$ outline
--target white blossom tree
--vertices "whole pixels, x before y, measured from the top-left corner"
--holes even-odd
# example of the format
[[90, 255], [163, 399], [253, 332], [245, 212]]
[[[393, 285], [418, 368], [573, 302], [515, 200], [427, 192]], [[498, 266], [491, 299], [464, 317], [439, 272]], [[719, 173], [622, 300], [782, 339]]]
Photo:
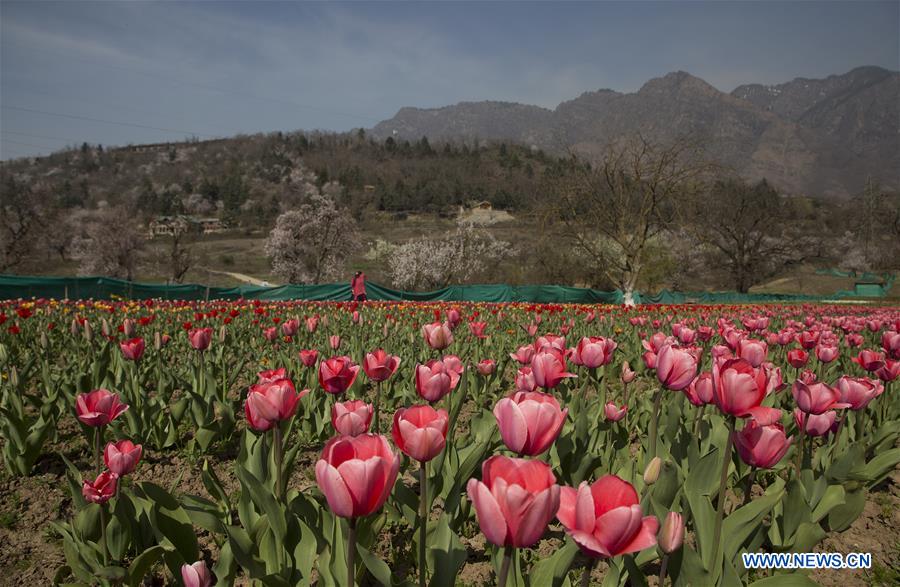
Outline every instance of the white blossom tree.
[[73, 239], [71, 256], [79, 262], [79, 275], [99, 275], [132, 280], [140, 260], [140, 255], [144, 247], [145, 241], [143, 234], [133, 216], [127, 209], [115, 207], [101, 209], [87, 216], [82, 225], [82, 232]]
[[476, 227], [470, 223], [461, 223], [453, 232], [440, 239], [422, 237], [397, 246], [389, 256], [388, 262], [393, 284], [397, 287], [408, 289], [430, 289], [444, 287], [452, 283], [464, 282], [495, 267], [513, 252], [509, 243], [495, 238], [487, 231]]
[[359, 229], [348, 211], [337, 208], [332, 198], [320, 195], [312, 195], [307, 202], [297, 209], [281, 213], [265, 244], [265, 252], [271, 262], [274, 273], [290, 283], [319, 283], [323, 281], [340, 279], [344, 275], [346, 262], [360, 246]]

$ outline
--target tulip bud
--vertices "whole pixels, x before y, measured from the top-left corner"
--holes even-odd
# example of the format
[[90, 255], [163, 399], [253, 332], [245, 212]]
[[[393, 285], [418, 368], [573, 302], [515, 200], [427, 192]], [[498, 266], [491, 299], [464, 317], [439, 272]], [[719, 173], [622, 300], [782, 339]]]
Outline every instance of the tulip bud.
[[8, 359], [8, 351], [6, 345], [2, 344], [0, 344], [0, 363], [6, 363]]
[[652, 459], [646, 468], [643, 477], [644, 483], [649, 486], [653, 485], [658, 479], [660, 472], [662, 460], [657, 456]]
[[219, 342], [224, 344], [226, 340], [226, 336], [227, 332], [226, 327], [223, 323], [220, 327], [218, 335], [218, 340]]
[[14, 388], [18, 387], [19, 383], [19, 379], [17, 370], [15, 366], [12, 366], [10, 370], [9, 378], [11, 386]]
[[90, 343], [92, 340], [92, 328], [89, 322], [85, 321], [83, 328], [84, 332], [84, 337], [86, 341]]
[[157, 331], [154, 335], [154, 347], [157, 351], [161, 350], [162, 346], [162, 340], [161, 333]]
[[78, 335], [79, 329], [79, 324], [77, 318], [73, 318], [71, 323], [70, 330], [71, 334], [74, 336]]
[[101, 332], [104, 337], [109, 337], [110, 335], [110, 328], [108, 322], [105, 317], [101, 321]]
[[49, 345], [49, 341], [47, 336], [45, 332], [41, 332], [40, 340], [40, 344], [43, 349], [46, 349]]
[[670, 554], [678, 550], [682, 545], [684, 537], [684, 521], [681, 514], [674, 512], [669, 512], [663, 523], [658, 536], [658, 543], [662, 551], [666, 554]]
[[126, 338], [131, 338], [135, 337], [136, 331], [135, 324], [134, 320], [128, 318], [123, 321], [123, 333]]

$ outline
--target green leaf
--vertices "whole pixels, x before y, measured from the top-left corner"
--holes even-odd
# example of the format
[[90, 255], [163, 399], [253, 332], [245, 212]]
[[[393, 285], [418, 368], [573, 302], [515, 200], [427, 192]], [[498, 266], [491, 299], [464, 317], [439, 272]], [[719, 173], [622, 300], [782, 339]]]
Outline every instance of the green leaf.
[[812, 513], [812, 521], [817, 522], [824, 518], [831, 510], [847, 502], [845, 498], [846, 493], [843, 485], [829, 485], [824, 494]]
[[830, 511], [827, 517], [829, 527], [831, 531], [837, 532], [841, 532], [847, 529], [859, 516], [862, 512], [865, 506], [866, 496], [866, 491], [862, 488], [845, 494], [845, 504], [836, 507]]
[[428, 538], [429, 547], [426, 553], [426, 558], [432, 577], [430, 585], [434, 587], [451, 587], [455, 584], [457, 575], [467, 558], [467, 553], [459, 538], [450, 528], [447, 514], [442, 514]]
[[143, 583], [143, 579], [147, 573], [159, 560], [165, 552], [165, 548], [161, 545], [156, 545], [149, 548], [136, 557], [132, 562], [128, 569], [127, 580], [128, 584], [133, 587], [138, 587]]
[[392, 581], [391, 569], [385, 562], [372, 553], [362, 545], [357, 543], [356, 547], [361, 559], [365, 566], [380, 584], [387, 586], [391, 585]]
[[900, 462], [900, 448], [894, 448], [876, 456], [863, 467], [852, 472], [851, 477], [857, 479], [866, 481], [872, 485], [876, 485], [885, 478]]
[[199, 559], [199, 550], [195, 533], [190, 518], [175, 498], [161, 487], [149, 482], [144, 482], [139, 485], [140, 490], [153, 502], [151, 514], [155, 530], [173, 545], [178, 556], [184, 562], [191, 563]]
[[267, 488], [248, 470], [238, 465], [237, 470], [238, 476], [242, 484], [250, 493], [253, 503], [259, 506], [266, 515], [270, 525], [279, 544], [283, 541], [287, 531], [286, 516], [283, 508], [279, 505], [271, 491]]

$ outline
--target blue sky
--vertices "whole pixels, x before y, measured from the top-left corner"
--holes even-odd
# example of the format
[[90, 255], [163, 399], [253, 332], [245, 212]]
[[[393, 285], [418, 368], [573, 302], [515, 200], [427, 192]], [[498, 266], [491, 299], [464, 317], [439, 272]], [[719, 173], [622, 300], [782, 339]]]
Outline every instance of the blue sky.
[[798, 77], [821, 77], [868, 64], [900, 70], [900, 2], [532, 2], [379, 3], [215, 2], [3, 2], [0, 8], [0, 159], [51, 152], [84, 141], [113, 145], [183, 139], [193, 133], [202, 138], [263, 131], [309, 129], [343, 130], [372, 126], [404, 106], [434, 107], [466, 100], [510, 100], [552, 107], [583, 92], [603, 88], [635, 92], [648, 79], [683, 69], [728, 92], [741, 83], [778, 83]]

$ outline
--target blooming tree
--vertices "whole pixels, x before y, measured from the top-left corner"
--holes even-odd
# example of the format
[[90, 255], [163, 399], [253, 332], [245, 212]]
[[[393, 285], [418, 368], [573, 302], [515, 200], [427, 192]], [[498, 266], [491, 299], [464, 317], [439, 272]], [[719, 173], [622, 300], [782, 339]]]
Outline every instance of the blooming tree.
[[82, 232], [72, 240], [72, 257], [79, 262], [79, 275], [101, 275], [132, 280], [145, 244], [144, 237], [132, 214], [124, 208], [104, 208], [87, 216], [82, 225]]
[[265, 252], [271, 262], [274, 273], [290, 283], [318, 283], [324, 280], [338, 279], [344, 274], [346, 260], [360, 247], [359, 231], [355, 221], [347, 211], [338, 208], [332, 198], [321, 195], [313, 195], [299, 209], [286, 212], [280, 215], [265, 244]]

